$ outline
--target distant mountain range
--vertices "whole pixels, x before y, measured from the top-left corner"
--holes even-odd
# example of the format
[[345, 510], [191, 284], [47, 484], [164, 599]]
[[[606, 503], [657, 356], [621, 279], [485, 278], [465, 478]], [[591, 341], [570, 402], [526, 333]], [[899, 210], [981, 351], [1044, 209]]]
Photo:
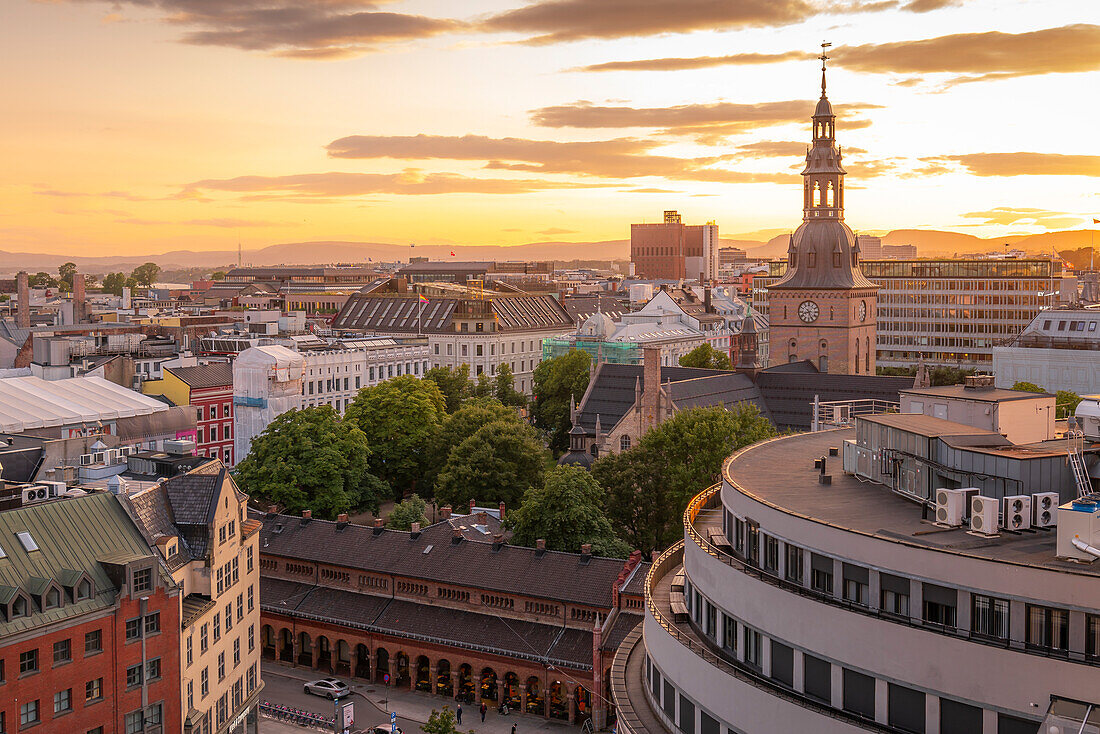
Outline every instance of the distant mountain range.
[[[412, 255], [437, 260], [460, 260], [557, 260], [628, 260], [630, 243], [626, 239], [591, 242], [539, 242], [513, 246], [467, 246], [421, 245], [414, 247], [382, 243], [335, 241], [322, 241], [276, 244], [257, 250], [244, 250], [241, 262], [251, 265], [354, 263], [406, 260]], [[1019, 235], [986, 239], [949, 231], [908, 229], [891, 231], [882, 237], [886, 244], [915, 244], [920, 256], [947, 256], [1000, 251], [1006, 243], [1031, 254], [1048, 254], [1052, 248], [1060, 251], [1090, 246], [1089, 230], [1059, 231], [1033, 235]], [[237, 263], [238, 252], [229, 250], [213, 251], [178, 250], [137, 256], [83, 257], [0, 251], [0, 273], [13, 273], [19, 270], [55, 272], [62, 263], [72, 260], [82, 272], [101, 274], [111, 271], [128, 271], [147, 261], [157, 262], [163, 269], [225, 267]], [[745, 239], [721, 239], [721, 245], [739, 247], [756, 257], [784, 257], [789, 235], [783, 234], [764, 241]]]

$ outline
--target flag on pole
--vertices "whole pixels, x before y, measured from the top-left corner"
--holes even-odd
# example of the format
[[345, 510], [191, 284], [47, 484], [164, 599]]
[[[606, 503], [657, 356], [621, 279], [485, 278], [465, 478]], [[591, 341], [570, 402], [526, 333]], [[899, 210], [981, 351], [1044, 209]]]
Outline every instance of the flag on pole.
[[422, 305], [429, 302], [427, 298], [422, 294], [420, 294], [419, 297], [419, 301]]
[[[450, 256], [454, 257], [455, 256], [455, 252], [453, 250], [450, 252]], [[1096, 221], [1095, 219], [1094, 221]]]
[[1093, 219], [1093, 223], [1096, 224], [1100, 224], [1100, 219]]

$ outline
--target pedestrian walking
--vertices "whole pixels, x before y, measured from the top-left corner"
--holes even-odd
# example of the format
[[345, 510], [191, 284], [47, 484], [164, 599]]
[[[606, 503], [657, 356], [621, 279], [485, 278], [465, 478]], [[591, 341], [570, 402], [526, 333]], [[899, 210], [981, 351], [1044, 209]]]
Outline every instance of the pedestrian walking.
[[516, 734], [517, 727], [516, 723], [513, 723], [511, 730], [511, 734]]
[[459, 704], [456, 711], [457, 721], [458, 725], [462, 723], [462, 708], [461, 704]]
[[483, 700], [481, 704], [479, 709], [481, 717], [481, 720], [484, 724], [487, 709], [486, 705]]

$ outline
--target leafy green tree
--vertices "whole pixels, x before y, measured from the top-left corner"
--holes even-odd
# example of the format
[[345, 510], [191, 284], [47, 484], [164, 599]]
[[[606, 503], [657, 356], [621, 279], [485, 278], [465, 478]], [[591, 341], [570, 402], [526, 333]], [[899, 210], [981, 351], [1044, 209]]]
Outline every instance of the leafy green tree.
[[425, 372], [424, 379], [435, 383], [445, 397], [447, 413], [452, 413], [459, 409], [463, 402], [471, 394], [472, 386], [469, 379], [469, 364], [462, 364], [458, 368], [444, 367], [434, 367]]
[[571, 402], [582, 398], [588, 386], [590, 357], [586, 352], [574, 349], [565, 354], [539, 363], [533, 374], [535, 401], [532, 412], [535, 425], [550, 433], [550, 449], [559, 454], [568, 448], [568, 433], [571, 428], [570, 415]]
[[59, 278], [58, 279], [59, 286], [62, 290], [71, 292], [73, 289], [73, 283], [77, 268], [74, 262], [67, 262], [58, 267]]
[[437, 463], [440, 468], [445, 464], [452, 450], [485, 425], [496, 422], [513, 422], [518, 424], [522, 422], [515, 409], [503, 405], [495, 399], [487, 398], [485, 399], [469, 399], [456, 411], [443, 419], [437, 443]]
[[427, 503], [415, 493], [409, 497], [396, 504], [386, 518], [386, 527], [394, 530], [410, 531], [413, 522], [426, 526], [428, 522], [425, 512]]
[[492, 503], [503, 502], [512, 506], [517, 506], [528, 487], [541, 485], [549, 456], [540, 441], [537, 433], [528, 425], [514, 421], [496, 421], [483, 426], [452, 449], [436, 483], [436, 499], [441, 503], [456, 506], [468, 505], [471, 499]]
[[753, 404], [743, 403], [730, 410], [720, 407], [693, 408], [679, 413], [644, 435], [637, 445], [629, 451], [599, 459], [593, 467], [593, 476], [607, 492], [607, 514], [613, 526], [629, 544], [646, 552], [665, 548], [682, 535], [681, 516], [691, 498], [719, 480], [722, 463], [735, 450], [776, 435], [773, 427]]
[[405, 375], [362, 389], [345, 411], [345, 419], [358, 425], [366, 436], [371, 449], [370, 470], [389, 484], [398, 499], [408, 490], [416, 490], [419, 483], [434, 470], [432, 464], [436, 455], [434, 449], [446, 409], [445, 398], [434, 382]]
[[341, 420], [332, 407], [328, 405], [285, 412], [279, 416], [253, 441], [249, 454], [234, 470], [235, 478], [245, 493], [282, 506], [288, 513], [297, 514], [309, 508], [321, 518], [334, 519], [339, 513], [366, 508], [377, 510], [380, 497], [388, 493], [388, 487], [369, 471], [370, 451], [366, 437], [353, 421]]
[[506, 514], [507, 524], [513, 531], [512, 541], [519, 545], [534, 546], [537, 539], [544, 539], [548, 549], [579, 553], [582, 544], [590, 543], [594, 554], [607, 557], [624, 558], [630, 553], [630, 547], [616, 536], [611, 524], [604, 512], [605, 496], [600, 486], [590, 473], [581, 468], [570, 466], [560, 466], [549, 470], [543, 485], [529, 488], [524, 495], [519, 508]]
[[48, 288], [57, 287], [58, 282], [53, 276], [46, 272], [41, 271], [28, 277], [28, 283], [31, 288]]
[[527, 407], [527, 399], [525, 395], [514, 388], [514, 376], [508, 363], [500, 363], [494, 381], [493, 396], [503, 404], [508, 406]]
[[494, 383], [488, 374], [483, 372], [477, 376], [477, 379], [473, 386], [472, 393], [474, 398], [488, 398], [493, 396], [494, 392]]
[[1024, 381], [1018, 381], [1013, 385], [1012, 390], [1019, 391], [1037, 393], [1045, 393], [1045, 390], [1041, 387], [1033, 383]]
[[211, 274], [210, 279], [214, 281], [220, 281], [224, 280], [227, 276], [226, 271], [222, 270], [216, 270]]
[[1076, 392], [1065, 390], [1059, 390], [1056, 394], [1056, 413], [1058, 418], [1065, 418], [1074, 415], [1077, 405], [1081, 402], [1081, 398]]
[[[421, 725], [421, 730], [427, 734], [461, 734], [457, 727], [457, 716], [448, 706], [444, 706], [441, 712], [433, 709], [427, 722]], [[466, 734], [475, 734], [474, 730], [470, 729]]]
[[730, 370], [734, 367], [728, 355], [715, 349], [708, 343], [704, 343], [679, 359], [680, 366], [687, 367], [724, 370]]
[[126, 284], [126, 277], [124, 273], [118, 272], [116, 273], [109, 273], [105, 275], [102, 281], [102, 287], [105, 292], [110, 293], [117, 296], [121, 296], [123, 288]]
[[132, 271], [131, 276], [138, 285], [151, 288], [158, 278], [161, 272], [160, 266], [152, 262], [147, 262]]

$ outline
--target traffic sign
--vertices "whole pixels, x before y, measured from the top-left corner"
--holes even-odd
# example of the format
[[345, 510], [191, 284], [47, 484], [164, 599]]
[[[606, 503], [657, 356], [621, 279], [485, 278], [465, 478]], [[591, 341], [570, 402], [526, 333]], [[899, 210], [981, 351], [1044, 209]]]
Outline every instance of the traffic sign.
[[383, 679], [384, 677], [384, 682], [388, 684], [390, 681], [390, 675], [387, 673], [385, 673]]

